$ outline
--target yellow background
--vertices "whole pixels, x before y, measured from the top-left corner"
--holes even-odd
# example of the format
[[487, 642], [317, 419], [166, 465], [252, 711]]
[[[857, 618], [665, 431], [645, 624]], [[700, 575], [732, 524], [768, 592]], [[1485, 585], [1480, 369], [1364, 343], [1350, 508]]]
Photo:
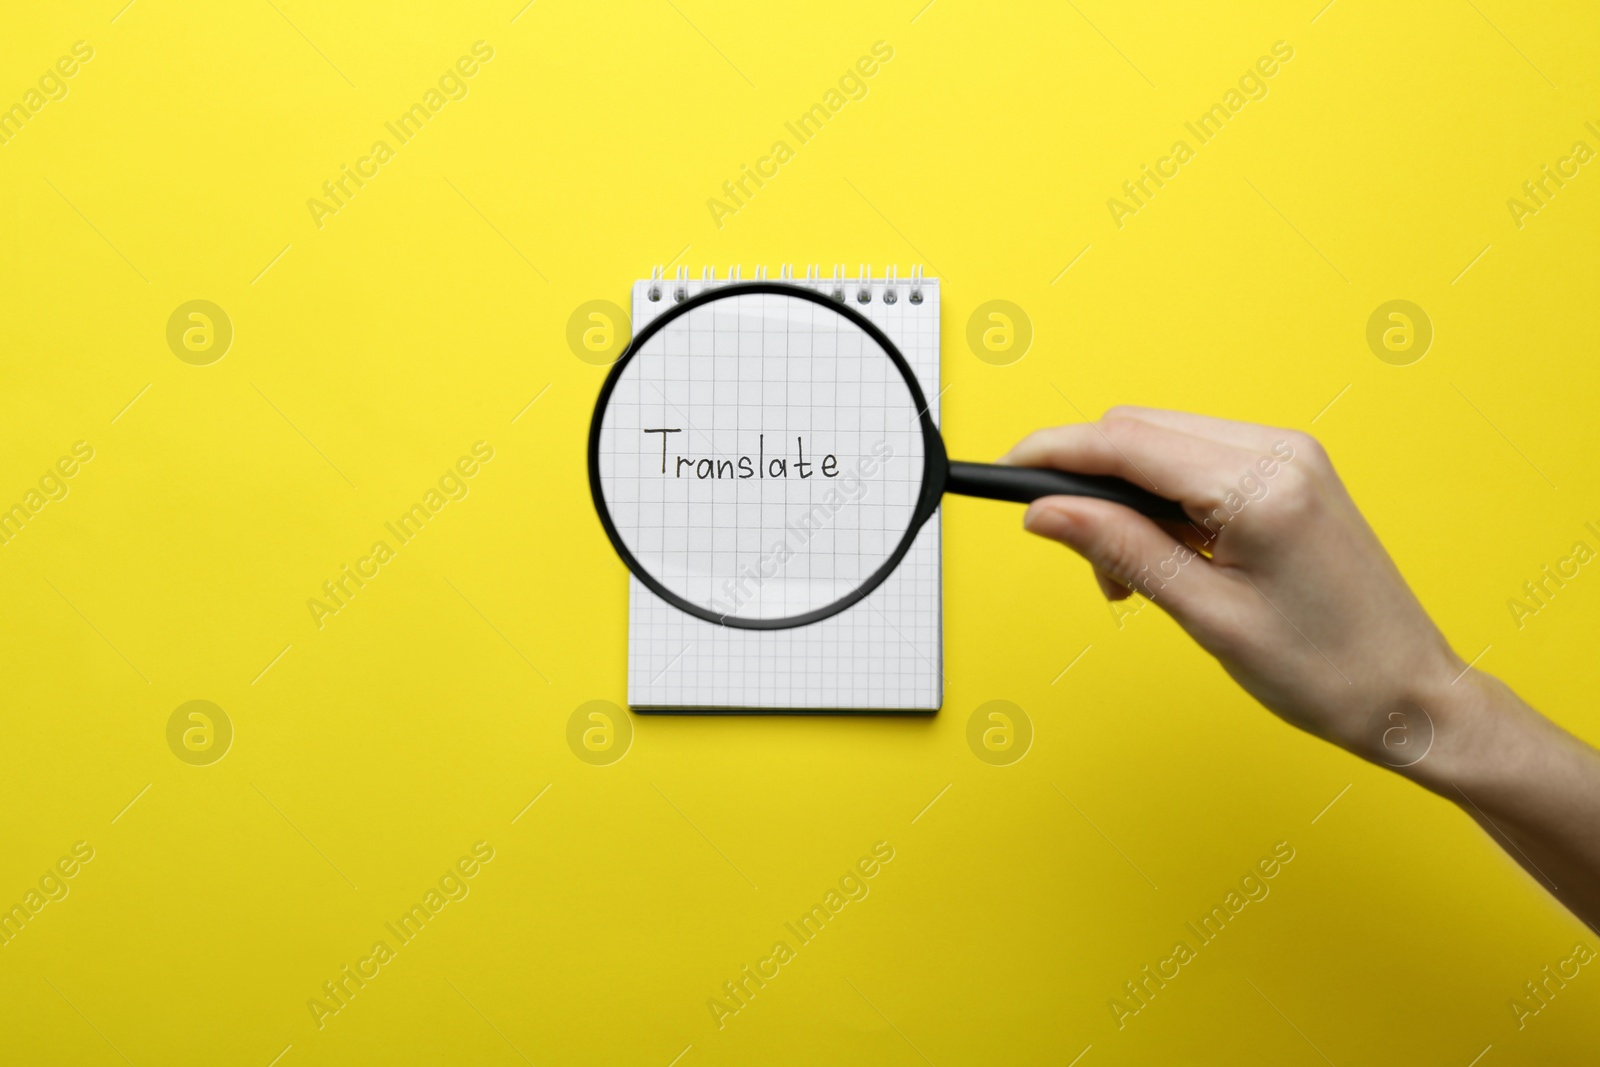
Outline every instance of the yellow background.
[[[0, 954], [0, 1058], [16, 1063], [638, 1063], [1242, 1063], [1535, 1064], [1595, 1046], [1600, 978], [1588, 968], [1519, 1032], [1507, 1002], [1588, 934], [1449, 804], [1277, 722], [1248, 699], [1155, 608], [1117, 622], [1080, 561], [1019, 531], [1020, 508], [961, 499], [945, 507], [945, 710], [931, 717], [635, 717], [632, 751], [609, 767], [583, 764], [566, 745], [566, 719], [586, 700], [625, 701], [625, 574], [592, 515], [582, 457], [591, 404], [604, 373], [567, 349], [566, 319], [584, 301], [617, 300], [654, 265], [916, 264], [944, 279], [944, 424], [953, 457], [989, 459], [1029, 430], [1134, 401], [1311, 429], [1323, 439], [1372, 522], [1455, 645], [1580, 736], [1600, 737], [1593, 652], [1600, 580], [1586, 570], [1519, 631], [1506, 603], [1600, 519], [1592, 310], [1600, 186], [1593, 162], [1519, 231], [1505, 202], [1600, 120], [1593, 61], [1600, 18], [1587, 6], [1469, 2], [1206, 5], [813, 4], [488, 2], [340, 5], [106, 0], [11, 7], [0, 33], [0, 104], [17, 100], [79, 39], [96, 54], [0, 153], [0, 504], [16, 502], [81, 439], [96, 455], [0, 554], [5, 702], [0, 903], [14, 903], [79, 839], [96, 855]], [[878, 840], [897, 850], [870, 889], [720, 1031], [705, 1005]], [[305, 603], [479, 439], [496, 455], [414, 543], [319, 631]], [[1220, 938], [1119, 1032], [1106, 1003], [1281, 840], [1297, 857]], [[319, 1032], [306, 1004], [479, 839], [497, 850], [470, 887]], [[1117, 229], [1104, 203], [1281, 39], [1295, 58], [1144, 210]], [[704, 203], [881, 39], [895, 58], [752, 202], [718, 229]], [[480, 38], [495, 57], [337, 216], [316, 227], [306, 204]], [[1414, 366], [1380, 363], [1363, 339], [1371, 310], [1398, 297], [1425, 307], [1437, 337]], [[1025, 307], [1037, 336], [1020, 363], [986, 365], [964, 343], [971, 310], [996, 297]], [[186, 766], [166, 746], [167, 717], [191, 698], [225, 708], [237, 735], [220, 763]], [[1024, 707], [1037, 734], [1024, 760], [990, 767], [967, 748], [967, 716], [994, 698]], [[191, 367], [166, 347], [168, 315], [197, 297], [224, 307], [236, 336], [221, 362]]]

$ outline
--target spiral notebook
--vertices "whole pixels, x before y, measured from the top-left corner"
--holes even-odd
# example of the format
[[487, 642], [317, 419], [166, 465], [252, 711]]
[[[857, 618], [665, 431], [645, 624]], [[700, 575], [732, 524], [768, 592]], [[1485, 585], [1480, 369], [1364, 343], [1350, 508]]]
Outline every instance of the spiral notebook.
[[[638, 710], [808, 710], [935, 711], [943, 701], [941, 519], [937, 513], [921, 530], [903, 561], [878, 589], [844, 612], [811, 625], [782, 630], [736, 629], [697, 619], [662, 601], [636, 578], [630, 577], [628, 700]], [[865, 267], [850, 279], [839, 269], [827, 280], [815, 268], [797, 283], [845, 300], [884, 331], [903, 352], [931, 405], [928, 413], [939, 422], [940, 337], [938, 280], [921, 278], [920, 270], [904, 280], [893, 271], [874, 279]], [[675, 280], [656, 276], [634, 283], [631, 319], [635, 333], [675, 301], [739, 278], [737, 269], [719, 283], [709, 268], [695, 281], [681, 267]], [[787, 267], [781, 280], [793, 281]]]

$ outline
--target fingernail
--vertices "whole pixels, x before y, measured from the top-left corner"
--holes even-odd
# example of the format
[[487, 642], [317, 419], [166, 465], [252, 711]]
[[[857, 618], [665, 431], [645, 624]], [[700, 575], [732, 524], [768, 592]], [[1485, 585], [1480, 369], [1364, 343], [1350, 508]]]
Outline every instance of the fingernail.
[[1064, 511], [1035, 502], [1030, 505], [1024, 517], [1024, 528], [1031, 533], [1060, 540], [1067, 535], [1071, 527], [1071, 517]]

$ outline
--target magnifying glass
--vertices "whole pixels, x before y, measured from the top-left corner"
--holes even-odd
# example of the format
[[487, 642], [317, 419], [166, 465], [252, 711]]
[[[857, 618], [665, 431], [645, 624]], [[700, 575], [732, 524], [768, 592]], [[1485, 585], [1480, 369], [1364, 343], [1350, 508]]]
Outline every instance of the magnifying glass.
[[626, 565], [654, 594], [690, 615], [721, 625], [759, 631], [801, 626], [829, 618], [862, 600], [894, 571], [946, 492], [1021, 503], [1060, 493], [1109, 499], [1157, 519], [1186, 521], [1180, 505], [1115, 477], [951, 461], [907, 360], [882, 330], [853, 308], [810, 289], [783, 283], [757, 282], [720, 285], [674, 305], [639, 332], [612, 368], [599, 394], [588, 442], [591, 493], [605, 531]]

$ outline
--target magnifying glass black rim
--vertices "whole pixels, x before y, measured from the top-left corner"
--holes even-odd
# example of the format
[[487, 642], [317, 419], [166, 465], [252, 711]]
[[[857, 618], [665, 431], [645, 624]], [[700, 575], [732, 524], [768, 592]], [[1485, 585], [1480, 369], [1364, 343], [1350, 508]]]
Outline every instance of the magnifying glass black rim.
[[[588, 444], [588, 466], [591, 492], [599, 519], [612, 545], [631, 572], [655, 594], [679, 610], [715, 624], [748, 630], [773, 630], [797, 627], [827, 619], [858, 603], [883, 583], [904, 558], [918, 532], [939, 505], [948, 471], [948, 462], [941, 436], [929, 413], [929, 406], [911, 368], [899, 349], [878, 327], [851, 306], [816, 291], [796, 285], [772, 282], [721, 283], [673, 306], [653, 320], [635, 336], [611, 368], [597, 398]], [[606, 504], [600, 476], [599, 453], [602, 422], [610, 397], [628, 364], [647, 342], [669, 323], [700, 306], [734, 296], [759, 294], [777, 295], [807, 300], [839, 314], [866, 333], [886, 354], [902, 376], [915, 403], [924, 440], [924, 456], [921, 492], [910, 524], [895, 550], [869, 578], [842, 598], [822, 608], [797, 615], [775, 618], [744, 618], [719, 613], [693, 603], [668, 589], [640, 563], [620, 537]]]

